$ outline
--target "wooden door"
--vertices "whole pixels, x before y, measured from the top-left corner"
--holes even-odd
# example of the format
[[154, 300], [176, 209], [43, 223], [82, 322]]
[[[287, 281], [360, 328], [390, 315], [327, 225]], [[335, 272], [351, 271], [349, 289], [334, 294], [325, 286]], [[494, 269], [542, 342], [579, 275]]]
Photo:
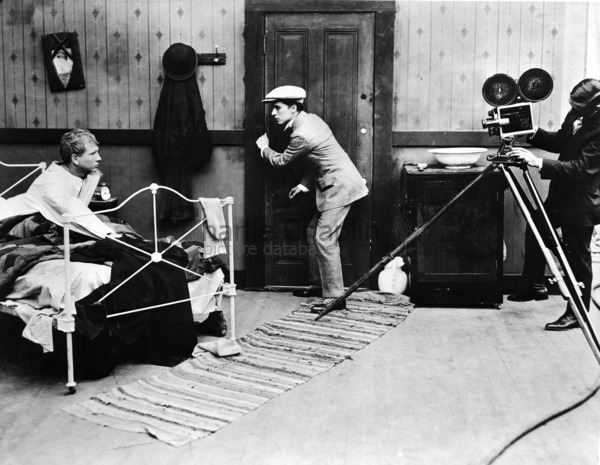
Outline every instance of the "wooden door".
[[[330, 127], [339, 143], [346, 151], [371, 188], [372, 177], [373, 131], [374, 14], [370, 13], [295, 13], [289, 14], [269, 14], [265, 16], [265, 94], [274, 88], [283, 85], [297, 85], [307, 90], [306, 111], [320, 116]], [[303, 172], [295, 172], [293, 168], [277, 169], [265, 165], [265, 286], [301, 286], [307, 284], [306, 226], [315, 210], [314, 192], [302, 195], [291, 203], [288, 198], [289, 190], [301, 180]], [[340, 241], [345, 286], [350, 285], [369, 269], [371, 230], [370, 195], [353, 204], [345, 222]], [[284, 151], [288, 138], [270, 117], [271, 105], [265, 105], [265, 124], [273, 149]]]

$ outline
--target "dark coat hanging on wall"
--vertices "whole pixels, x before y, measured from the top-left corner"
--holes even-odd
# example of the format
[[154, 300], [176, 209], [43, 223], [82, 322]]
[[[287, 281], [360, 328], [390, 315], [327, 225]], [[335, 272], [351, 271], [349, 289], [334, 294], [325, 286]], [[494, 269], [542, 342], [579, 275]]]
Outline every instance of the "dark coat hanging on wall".
[[[192, 198], [191, 173], [207, 164], [212, 154], [212, 142], [207, 127], [203, 105], [195, 74], [187, 79], [178, 81], [166, 76], [164, 81], [154, 122], [153, 145], [153, 156], [162, 184], [176, 190], [188, 198]], [[160, 190], [159, 219], [175, 223], [188, 220], [194, 217], [193, 205], [174, 194]]]

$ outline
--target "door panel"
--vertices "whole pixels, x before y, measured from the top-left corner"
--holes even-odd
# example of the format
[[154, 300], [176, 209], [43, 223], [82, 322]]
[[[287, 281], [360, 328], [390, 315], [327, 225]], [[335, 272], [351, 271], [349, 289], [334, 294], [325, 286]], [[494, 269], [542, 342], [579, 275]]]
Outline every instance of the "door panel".
[[[274, 88], [283, 85], [297, 85], [307, 90], [306, 111], [319, 115], [331, 128], [336, 138], [371, 186], [373, 147], [373, 70], [374, 14], [326, 13], [302, 13], [298, 14], [266, 14], [265, 34], [265, 94]], [[293, 166], [278, 170], [265, 166], [265, 282], [267, 286], [299, 286], [307, 284], [306, 226], [315, 210], [314, 192], [302, 195], [291, 203], [288, 199], [288, 191], [300, 182], [304, 174], [299, 167]], [[370, 243], [370, 196], [354, 203], [344, 226], [340, 241], [345, 285], [351, 284], [369, 269]], [[271, 106], [265, 105], [265, 123], [272, 147], [283, 152], [289, 138], [270, 116]]]

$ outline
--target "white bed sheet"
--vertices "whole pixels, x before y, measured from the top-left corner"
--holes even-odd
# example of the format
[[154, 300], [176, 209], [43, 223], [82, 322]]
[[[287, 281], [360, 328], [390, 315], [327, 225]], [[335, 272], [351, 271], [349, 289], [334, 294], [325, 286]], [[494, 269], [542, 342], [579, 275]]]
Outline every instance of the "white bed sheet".
[[222, 294], [213, 295], [221, 289], [224, 281], [224, 274], [221, 269], [210, 273], [206, 273], [200, 278], [194, 281], [188, 282], [188, 286], [190, 294], [192, 310], [194, 316], [194, 320], [200, 322], [204, 320], [209, 313], [220, 308], [222, 298]]
[[[64, 258], [39, 262], [25, 274], [17, 278], [7, 298], [13, 300], [17, 300], [29, 304], [32, 308], [41, 309], [47, 307], [51, 307], [58, 310], [64, 307], [65, 287], [65, 279]], [[107, 265], [81, 262], [72, 262], [70, 267], [72, 284], [71, 291], [74, 302], [88, 295], [95, 289], [110, 282], [111, 267]]]
[[[52, 328], [54, 319], [61, 318], [60, 311], [64, 308], [65, 286], [65, 278], [64, 259], [55, 259], [40, 262], [34, 266], [25, 274], [17, 278], [11, 290], [3, 304], [11, 309], [7, 312], [19, 316], [26, 324], [22, 336], [38, 344], [47, 352], [53, 351]], [[86, 296], [98, 287], [110, 281], [111, 267], [107, 265], [79, 262], [71, 262], [71, 275], [72, 283], [71, 290], [74, 302]]]

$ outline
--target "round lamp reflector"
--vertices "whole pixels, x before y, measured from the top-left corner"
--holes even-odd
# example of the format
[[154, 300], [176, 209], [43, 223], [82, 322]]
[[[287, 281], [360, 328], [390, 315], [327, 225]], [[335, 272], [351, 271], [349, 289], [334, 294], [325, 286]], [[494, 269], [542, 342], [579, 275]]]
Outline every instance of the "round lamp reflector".
[[540, 68], [533, 68], [524, 72], [518, 80], [518, 90], [521, 95], [526, 101], [535, 102], [541, 101], [547, 98], [551, 93], [553, 89], [553, 80], [550, 74], [546, 71]]
[[505, 74], [495, 74], [487, 79], [484, 83], [482, 90], [483, 97], [487, 103], [493, 106], [501, 106], [511, 104], [516, 98], [518, 93], [517, 88], [517, 84], [513, 78]]

